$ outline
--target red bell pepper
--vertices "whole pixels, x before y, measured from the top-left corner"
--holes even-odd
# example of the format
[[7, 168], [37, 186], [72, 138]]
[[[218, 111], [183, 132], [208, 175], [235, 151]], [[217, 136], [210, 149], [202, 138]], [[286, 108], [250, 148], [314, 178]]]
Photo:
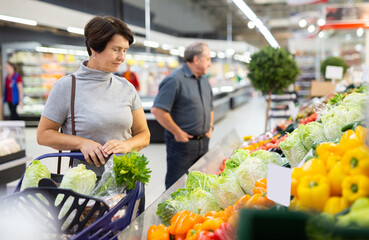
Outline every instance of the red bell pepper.
[[215, 240], [214, 232], [208, 231], [201, 231], [199, 234], [197, 239], [200, 240]]
[[233, 240], [235, 237], [234, 230], [232, 226], [229, 223], [225, 222], [220, 225], [220, 228], [214, 231], [214, 240]]

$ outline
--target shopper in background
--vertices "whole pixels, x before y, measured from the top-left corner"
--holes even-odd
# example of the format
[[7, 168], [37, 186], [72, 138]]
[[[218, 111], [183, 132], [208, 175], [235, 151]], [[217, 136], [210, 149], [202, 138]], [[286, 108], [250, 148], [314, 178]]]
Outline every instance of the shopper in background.
[[130, 67], [131, 66], [127, 64], [127, 70], [123, 73], [123, 77], [129, 81], [136, 89], [138, 91], [140, 91], [140, 86], [139, 81], [137, 75], [133, 72], [131, 71]]
[[206, 44], [202, 43], [194, 43], [186, 48], [184, 55], [184, 63], [182, 67], [174, 71], [169, 75], [160, 83], [158, 95], [156, 97], [151, 111], [158, 121], [165, 129], [165, 139], [167, 155], [167, 171], [165, 183], [167, 189], [183, 175], [187, 172], [189, 167], [195, 163], [198, 159], [208, 151], [209, 140], [213, 130], [213, 116], [212, 93], [211, 87], [207, 79], [203, 76], [211, 64], [210, 50]]
[[[74, 73], [76, 79], [74, 116], [76, 136], [72, 136], [71, 121], [71, 99], [72, 79], [71, 75], [66, 76], [57, 81], [52, 88], [41, 117], [37, 132], [37, 140], [39, 144], [51, 147], [60, 150], [80, 150], [88, 163], [87, 168], [95, 171], [97, 175], [102, 175], [106, 158], [111, 154], [129, 152], [133, 149], [138, 151], [147, 146], [150, 140], [150, 134], [140, 99], [133, 85], [123, 78], [113, 74], [125, 60], [127, 51], [133, 40], [133, 35], [127, 25], [120, 19], [108, 16], [109, 17], [94, 17], [85, 27], [84, 33], [89, 59], [82, 63], [78, 71]], [[84, 162], [74, 159], [73, 166]], [[61, 126], [63, 134], [58, 131]]]
[[16, 65], [10, 62], [6, 62], [4, 66], [4, 68], [7, 74], [5, 79], [4, 96], [3, 102], [8, 104], [9, 109], [11, 114], [11, 120], [18, 120], [19, 118], [17, 111], [17, 106], [23, 107], [23, 87], [21, 75], [16, 72]]

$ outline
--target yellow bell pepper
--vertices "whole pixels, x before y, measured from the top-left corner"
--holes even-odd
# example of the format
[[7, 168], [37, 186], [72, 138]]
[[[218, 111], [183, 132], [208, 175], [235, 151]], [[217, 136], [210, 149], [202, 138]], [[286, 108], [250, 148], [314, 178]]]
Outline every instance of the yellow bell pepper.
[[328, 172], [329, 171], [336, 165], [336, 163], [340, 162], [340, 161], [342, 158], [342, 156], [334, 154], [331, 154], [331, 155], [327, 157], [325, 164]]
[[341, 197], [333, 196], [335, 197], [330, 197], [327, 201], [324, 207], [324, 212], [334, 215], [340, 212], [349, 207], [349, 203], [345, 198]]
[[292, 171], [291, 188], [291, 196], [292, 194], [295, 198], [294, 199], [298, 197], [298, 195], [297, 191], [298, 185], [301, 179], [304, 175], [304, 172], [302, 168], [293, 168]]
[[330, 187], [328, 179], [325, 175], [317, 174], [315, 175], [308, 175], [303, 177], [298, 187], [298, 194], [301, 206], [319, 212], [323, 211], [326, 202], [330, 196]]
[[364, 197], [369, 196], [369, 177], [368, 177], [364, 175], [355, 175], [351, 176], [347, 176], [343, 181], [342, 186], [342, 196], [351, 203], [355, 201], [357, 199], [361, 197]]
[[342, 136], [339, 143], [340, 148], [344, 151], [346, 151], [356, 147], [364, 145], [366, 140], [366, 132], [365, 128], [361, 127], [357, 127], [354, 132], [352, 129], [346, 131]]
[[322, 143], [317, 146], [316, 151], [316, 152], [320, 159], [322, 159], [325, 163], [329, 156], [333, 154], [334, 155], [342, 156], [343, 152], [343, 151], [337, 144], [329, 142], [325, 142], [327, 143]]
[[321, 159], [317, 158], [313, 158], [304, 163], [302, 167], [301, 168], [303, 169], [304, 173], [304, 175], [311, 175], [320, 174], [325, 175], [327, 174], [327, 170], [325, 165], [323, 161]]
[[369, 176], [369, 149], [364, 146], [360, 146], [353, 149], [349, 150], [348, 150], [342, 158], [342, 167], [345, 172], [351, 175], [359, 174], [363, 174], [367, 176]]
[[332, 196], [342, 196], [342, 183], [344, 179], [347, 175], [343, 170], [342, 167], [341, 162], [339, 162], [335, 164], [329, 172], [328, 175], [328, 177], [330, 185], [330, 191]]

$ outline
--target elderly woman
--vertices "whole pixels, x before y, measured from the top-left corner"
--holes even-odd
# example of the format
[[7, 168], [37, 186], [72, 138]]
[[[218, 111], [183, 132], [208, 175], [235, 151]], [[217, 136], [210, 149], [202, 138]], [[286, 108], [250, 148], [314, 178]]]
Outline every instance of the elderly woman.
[[[85, 42], [89, 56], [89, 60], [82, 62], [78, 71], [71, 75], [66, 76], [57, 81], [54, 85], [44, 108], [37, 131], [37, 140], [39, 144], [51, 147], [60, 150], [78, 150], [82, 152], [87, 162], [86, 168], [93, 170], [100, 176], [104, 170], [103, 166], [109, 154], [124, 153], [134, 150], [138, 151], [145, 147], [149, 144], [150, 134], [140, 99], [133, 85], [125, 79], [114, 74], [126, 57], [126, 53], [133, 41], [133, 35], [125, 23], [119, 19], [110, 17], [95, 17], [84, 27]], [[73, 165], [80, 164], [79, 160], [73, 159]], [[58, 131], [61, 126], [62, 133]]]

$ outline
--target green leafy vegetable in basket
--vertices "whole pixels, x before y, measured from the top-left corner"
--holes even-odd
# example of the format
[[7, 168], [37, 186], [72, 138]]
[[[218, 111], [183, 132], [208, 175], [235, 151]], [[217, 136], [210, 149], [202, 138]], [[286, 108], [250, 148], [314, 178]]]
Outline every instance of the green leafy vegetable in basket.
[[38, 160], [34, 160], [30, 166], [27, 169], [24, 176], [23, 181], [22, 179], [21, 191], [29, 187], [38, 187], [38, 182], [43, 178], [51, 178], [51, 175], [47, 167], [44, 165]]
[[142, 155], [135, 151], [124, 155], [118, 156], [115, 155], [113, 158], [114, 163], [113, 168], [115, 175], [116, 182], [118, 186], [126, 185], [128, 190], [134, 189], [137, 181], [141, 182], [146, 185], [149, 181], [151, 170], [147, 166], [148, 162], [146, 156]]
[[129, 190], [134, 189], [137, 181], [139, 181], [144, 184], [148, 183], [150, 176], [151, 170], [147, 166], [148, 162], [146, 157], [142, 155], [135, 151], [133, 151], [124, 155], [114, 155], [112, 159], [108, 161], [105, 165], [105, 170], [100, 181], [93, 191], [93, 195], [98, 196], [106, 196], [118, 194], [125, 190]]

